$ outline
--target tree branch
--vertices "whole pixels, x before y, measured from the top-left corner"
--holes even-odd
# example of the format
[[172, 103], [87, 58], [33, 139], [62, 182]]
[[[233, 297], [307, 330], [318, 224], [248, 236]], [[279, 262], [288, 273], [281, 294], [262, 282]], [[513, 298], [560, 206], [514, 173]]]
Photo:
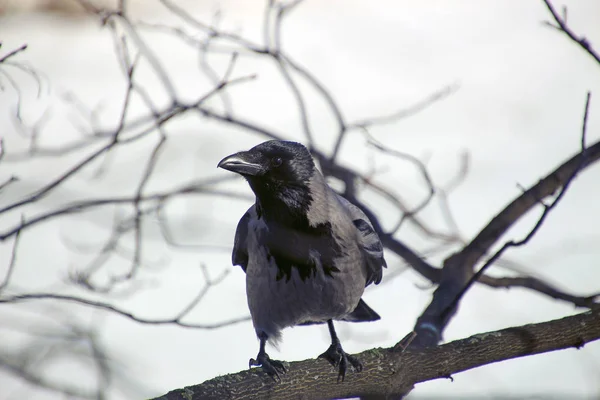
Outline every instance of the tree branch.
[[[435, 291], [432, 300], [414, 325], [418, 336], [412, 344], [416, 346], [433, 346], [441, 340], [443, 331], [456, 311], [461, 299], [474, 282], [478, 280], [486, 269], [496, 261], [508, 248], [520, 246], [528, 242], [540, 228], [551, 210], [556, 206], [566, 192], [570, 184], [579, 173], [600, 159], [600, 140], [588, 148], [585, 143], [590, 97], [589, 92], [585, 104], [581, 134], [581, 151], [523, 193], [490, 221], [486, 227], [463, 249], [445, 260], [439, 287]], [[535, 206], [541, 204], [545, 209], [534, 226], [522, 240], [506, 242], [501, 248], [488, 258], [482, 267], [477, 272], [473, 272], [477, 263], [504, 234], [514, 224]], [[558, 195], [550, 205], [546, 205], [543, 200], [559, 191]]]
[[[546, 24], [562, 32], [569, 37], [571, 41], [577, 44], [588, 54], [595, 60], [598, 65], [600, 65], [600, 54], [593, 50], [591, 43], [584, 37], [580, 37], [567, 26], [566, 17], [560, 17], [549, 0], [542, 0], [548, 9], [557, 25], [553, 25], [550, 23]], [[565, 8], [565, 14], [566, 12], [566, 6]]]
[[593, 294], [589, 296], [575, 296], [564, 292], [537, 278], [529, 276], [505, 277], [496, 278], [484, 275], [479, 277], [478, 282], [494, 288], [510, 288], [517, 287], [529, 289], [548, 296], [557, 300], [569, 302], [578, 307], [592, 308], [597, 305], [600, 300], [600, 293]]
[[[2, 63], [21, 52], [26, 50], [27, 48], [27, 44], [24, 44], [19, 47], [10, 51], [6, 54], [4, 56], [0, 57], [0, 63]], [[0, 45], [1, 47], [1, 42]]]
[[[56, 300], [69, 302], [84, 305], [103, 310], [125, 317], [142, 324], [157, 325], [164, 325], [171, 324], [186, 328], [207, 329], [215, 329], [247, 321], [251, 318], [247, 316], [234, 318], [214, 323], [199, 324], [180, 321], [187, 314], [189, 306], [183, 311], [173, 318], [159, 319], [147, 319], [135, 316], [133, 313], [116, 307], [108, 303], [96, 301], [75, 296], [65, 295], [50, 293], [28, 293], [28, 294], [0, 297], [0, 305], [35, 300]], [[196, 297], [191, 304], [197, 303]]]
[[289, 371], [278, 384], [274, 382], [260, 370], [256, 368], [212, 379], [200, 384], [172, 391], [153, 400], [165, 400], [254, 399], [258, 398], [279, 399], [305, 399], [344, 398], [360, 396], [376, 396], [380, 398], [392, 398], [401, 396], [418, 383], [441, 378], [449, 378], [453, 374], [500, 361], [574, 347], [581, 348], [587, 343], [600, 339], [600, 308], [584, 313], [543, 323], [526, 325], [477, 335], [440, 346], [423, 349], [407, 350], [403, 352], [390, 349], [371, 349], [357, 355], [364, 363], [363, 372], [349, 374], [343, 383], [338, 384], [332, 367], [325, 360], [313, 359], [290, 363]]

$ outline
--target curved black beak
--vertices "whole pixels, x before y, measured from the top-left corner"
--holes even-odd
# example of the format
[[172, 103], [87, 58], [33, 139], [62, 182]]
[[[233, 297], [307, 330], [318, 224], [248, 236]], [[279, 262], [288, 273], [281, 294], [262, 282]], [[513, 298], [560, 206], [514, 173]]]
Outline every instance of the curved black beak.
[[239, 152], [223, 158], [218, 164], [217, 167], [243, 175], [255, 176], [261, 174], [264, 170], [262, 165], [254, 159], [253, 155], [248, 152]]

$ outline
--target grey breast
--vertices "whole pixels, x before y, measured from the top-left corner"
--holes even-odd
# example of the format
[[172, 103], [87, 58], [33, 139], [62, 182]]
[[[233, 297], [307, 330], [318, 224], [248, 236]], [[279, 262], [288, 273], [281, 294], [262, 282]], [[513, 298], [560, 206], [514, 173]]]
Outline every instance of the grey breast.
[[[341, 319], [354, 310], [363, 293], [367, 274], [364, 258], [360, 250], [355, 228], [342, 205], [335, 198], [333, 203], [327, 202], [322, 204], [329, 204], [329, 210], [320, 209], [317, 219], [312, 220], [314, 224], [326, 221], [326, 215], [330, 216], [329, 220], [334, 228], [332, 233], [340, 244], [341, 252], [335, 260], [335, 264], [339, 271], [329, 275], [320, 266], [320, 255], [313, 251], [310, 256], [316, 264], [315, 273], [308, 278], [302, 278], [297, 268], [292, 268], [291, 273], [288, 277], [281, 277], [274, 257], [269, 257], [269, 249], [263, 244], [269, 242], [267, 238], [272, 232], [264, 221], [257, 218], [255, 211], [248, 223], [247, 245], [249, 257], [246, 271], [247, 275], [246, 281], [248, 302], [256, 332], [264, 331], [271, 337], [277, 338], [283, 328], [300, 324], [307, 321], [317, 322], [332, 319]], [[339, 231], [342, 227], [347, 231]]]

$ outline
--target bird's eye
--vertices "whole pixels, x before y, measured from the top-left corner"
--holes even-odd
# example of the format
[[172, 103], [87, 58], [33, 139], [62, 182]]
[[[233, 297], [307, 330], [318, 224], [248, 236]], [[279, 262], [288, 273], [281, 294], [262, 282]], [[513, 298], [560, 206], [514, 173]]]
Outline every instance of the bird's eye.
[[283, 161], [281, 157], [274, 157], [271, 161], [272, 166], [275, 167], [279, 167], [282, 163]]

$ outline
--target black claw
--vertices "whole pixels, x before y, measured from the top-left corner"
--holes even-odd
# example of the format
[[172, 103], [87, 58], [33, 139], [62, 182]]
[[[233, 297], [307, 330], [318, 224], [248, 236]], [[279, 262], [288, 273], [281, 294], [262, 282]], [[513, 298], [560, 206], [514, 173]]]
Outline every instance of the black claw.
[[360, 361], [355, 357], [348, 354], [344, 351], [339, 343], [333, 344], [327, 349], [327, 351], [318, 356], [319, 358], [323, 358], [327, 360], [331, 365], [338, 368], [338, 382], [343, 382], [345, 378], [346, 372], [348, 368], [349, 363], [355, 371], [358, 372], [362, 371], [363, 367]]
[[277, 360], [273, 360], [265, 353], [259, 353], [256, 360], [252, 358], [249, 361], [249, 367], [256, 366], [262, 367], [263, 371], [267, 373], [275, 382], [281, 381], [280, 375], [286, 374], [287, 370], [283, 362]]
[[356, 372], [360, 372], [363, 370], [363, 366], [361, 362], [355, 357], [346, 353], [345, 353], [348, 360], [349, 361]]

